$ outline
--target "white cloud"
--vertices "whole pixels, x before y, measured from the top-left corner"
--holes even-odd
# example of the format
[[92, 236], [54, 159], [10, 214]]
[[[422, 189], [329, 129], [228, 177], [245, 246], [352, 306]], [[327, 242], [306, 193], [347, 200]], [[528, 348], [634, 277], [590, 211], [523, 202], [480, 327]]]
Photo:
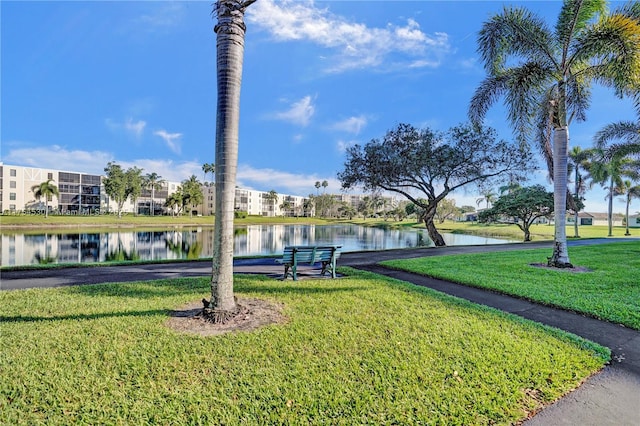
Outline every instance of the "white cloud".
[[123, 130], [127, 133], [133, 136], [138, 139], [142, 136], [147, 123], [142, 120], [135, 121], [131, 118], [129, 118], [122, 123], [113, 120], [108, 117], [105, 121], [106, 126], [112, 131], [119, 132]]
[[79, 171], [92, 174], [102, 174], [105, 166], [109, 161], [113, 161], [113, 154], [101, 151], [69, 150], [54, 144], [53, 146], [28, 148], [18, 148], [9, 150], [8, 154], [3, 155], [3, 161], [7, 164], [12, 164], [30, 167], [41, 168], [49, 168], [54, 170], [69, 171]]
[[344, 132], [351, 133], [357, 135], [367, 124], [367, 118], [363, 115], [358, 116], [353, 116], [341, 121], [334, 123], [331, 127], [331, 129]]
[[137, 138], [141, 137], [143, 132], [146, 125], [146, 121], [140, 120], [134, 122], [130, 117], [124, 124], [125, 129], [129, 132], [133, 133]]
[[306, 96], [298, 101], [293, 103], [288, 110], [287, 110], [273, 114], [273, 118], [302, 126], [305, 126], [309, 124], [311, 118], [315, 112], [315, 106], [313, 105], [311, 96]]
[[184, 16], [184, 7], [182, 3], [178, 2], [168, 2], [154, 3], [152, 2], [147, 4], [151, 4], [154, 8], [147, 13], [140, 16], [133, 21], [137, 27], [150, 31], [154, 31], [160, 29], [164, 29], [176, 26], [181, 22]]
[[114, 157], [113, 153], [99, 151], [69, 150], [59, 146], [55, 145], [47, 147], [21, 148], [10, 149], [8, 154], [3, 155], [3, 163], [8, 164], [14, 164], [23, 166], [92, 174], [104, 175], [104, 169], [109, 161], [114, 161], [126, 169], [134, 166], [143, 169], [143, 174], [155, 172], [168, 181], [175, 182], [180, 182], [195, 174], [200, 181], [202, 177], [202, 163], [195, 161], [176, 162], [171, 160], [157, 159], [139, 159], [128, 161], [123, 161]]
[[389, 24], [383, 28], [372, 28], [362, 23], [352, 22], [343, 17], [332, 13], [326, 8], [321, 9], [315, 6], [314, 1], [296, 1], [288, 0], [277, 2], [270, 0], [260, 0], [247, 10], [247, 21], [269, 33], [276, 41], [307, 41], [333, 51], [333, 55], [329, 57], [327, 71], [338, 72], [354, 69], [387, 67], [393, 69], [400, 65], [418, 67], [437, 67], [443, 55], [450, 51], [448, 35], [444, 33], [436, 33], [429, 35], [422, 31], [418, 22], [409, 18], [404, 26]]
[[177, 154], [180, 154], [181, 148], [180, 140], [183, 134], [179, 133], [169, 133], [162, 129], [161, 130], [155, 131], [154, 134], [162, 138], [170, 150]]
[[350, 141], [338, 140], [337, 145], [336, 145], [339, 152], [344, 153], [350, 147], [358, 143], [357, 141]]
[[314, 174], [307, 175], [303, 174], [298, 174], [266, 168], [260, 169], [245, 164], [238, 166], [237, 181], [237, 185], [244, 188], [253, 188], [257, 190], [267, 191], [274, 189], [278, 192], [293, 195], [306, 196], [315, 192], [314, 182], [327, 180], [329, 184], [328, 190], [337, 193], [340, 191], [340, 184], [338, 180], [334, 178], [321, 177]]

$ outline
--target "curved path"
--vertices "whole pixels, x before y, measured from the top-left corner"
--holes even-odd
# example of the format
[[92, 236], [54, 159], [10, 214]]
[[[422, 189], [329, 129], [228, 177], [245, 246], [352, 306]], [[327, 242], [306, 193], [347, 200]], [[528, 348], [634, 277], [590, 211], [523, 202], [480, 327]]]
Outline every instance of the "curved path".
[[[590, 378], [578, 389], [524, 423], [529, 426], [546, 425], [640, 425], [640, 332], [585, 316], [485, 290], [474, 288], [411, 273], [387, 269], [377, 264], [383, 260], [492, 251], [500, 251], [542, 248], [551, 248], [551, 242], [481, 246], [466, 246], [370, 252], [344, 253], [340, 259], [340, 264], [385, 275], [518, 315], [531, 320], [562, 329], [609, 347], [612, 352], [612, 362], [603, 371]], [[5, 272], [0, 277], [0, 287], [5, 290], [38, 287], [52, 287], [112, 282], [147, 280], [210, 275], [211, 263], [204, 261], [193, 262], [88, 268], [74, 268]], [[282, 275], [282, 267], [270, 259], [237, 259], [234, 266], [235, 272]], [[570, 245], [580, 245], [624, 241], [622, 239], [573, 240]], [[634, 241], [640, 239], [623, 239]]]

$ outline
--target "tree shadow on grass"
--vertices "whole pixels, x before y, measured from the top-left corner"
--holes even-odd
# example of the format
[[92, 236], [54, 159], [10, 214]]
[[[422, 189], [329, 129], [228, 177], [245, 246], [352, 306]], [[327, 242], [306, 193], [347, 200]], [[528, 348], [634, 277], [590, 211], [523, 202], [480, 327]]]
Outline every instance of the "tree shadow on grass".
[[143, 317], [160, 315], [169, 316], [172, 311], [167, 309], [157, 309], [159, 310], [138, 311], [108, 312], [89, 314], [77, 314], [54, 316], [34, 316], [28, 315], [6, 316], [0, 316], [0, 322], [6, 323], [49, 322], [71, 320], [92, 320], [106, 318], [131, 317]]

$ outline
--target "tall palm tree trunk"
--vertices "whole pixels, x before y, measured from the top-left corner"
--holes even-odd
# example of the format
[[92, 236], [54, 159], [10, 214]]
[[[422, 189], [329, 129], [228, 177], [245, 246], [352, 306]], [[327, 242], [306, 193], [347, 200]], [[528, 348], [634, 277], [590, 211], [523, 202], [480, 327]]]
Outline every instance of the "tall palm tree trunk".
[[614, 184], [615, 186], [613, 172], [611, 178], [610, 176], [608, 203], [608, 238], [613, 236], [612, 230], [613, 226], [613, 200], [615, 192]]
[[254, 1], [220, 0], [214, 5], [218, 20], [214, 30], [217, 35], [217, 103], [215, 159], [217, 178], [215, 184], [216, 193], [214, 239], [211, 286], [211, 300], [205, 303], [205, 311], [210, 310], [209, 318], [215, 322], [224, 322], [233, 317], [237, 311], [233, 290], [233, 245], [234, 234], [233, 229], [235, 186], [237, 169], [240, 98], [245, 33], [246, 27], [243, 21], [245, 8]]
[[567, 187], [568, 159], [569, 131], [567, 125], [554, 129], [553, 143], [554, 207], [554, 246], [553, 253], [548, 262], [549, 266], [558, 267], [573, 267], [569, 259], [566, 231]]

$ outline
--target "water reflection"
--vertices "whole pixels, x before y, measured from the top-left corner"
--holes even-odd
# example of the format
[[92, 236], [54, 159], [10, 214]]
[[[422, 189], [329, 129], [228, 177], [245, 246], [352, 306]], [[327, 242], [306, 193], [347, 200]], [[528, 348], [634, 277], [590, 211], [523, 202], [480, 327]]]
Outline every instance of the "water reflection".
[[[93, 233], [65, 234], [48, 232], [37, 235], [1, 234], [0, 258], [2, 266], [57, 263], [82, 263], [120, 261], [206, 258], [212, 256], [213, 228], [182, 228], [162, 231], [116, 231], [105, 233]], [[424, 229], [385, 229], [346, 224], [336, 225], [254, 225], [235, 229], [234, 250], [235, 256], [270, 255], [279, 255], [286, 245], [304, 245], [331, 244], [342, 245], [344, 251], [378, 250], [415, 247], [424, 247], [433, 245]], [[505, 243], [510, 241], [465, 235], [443, 234], [447, 245], [475, 245]]]

